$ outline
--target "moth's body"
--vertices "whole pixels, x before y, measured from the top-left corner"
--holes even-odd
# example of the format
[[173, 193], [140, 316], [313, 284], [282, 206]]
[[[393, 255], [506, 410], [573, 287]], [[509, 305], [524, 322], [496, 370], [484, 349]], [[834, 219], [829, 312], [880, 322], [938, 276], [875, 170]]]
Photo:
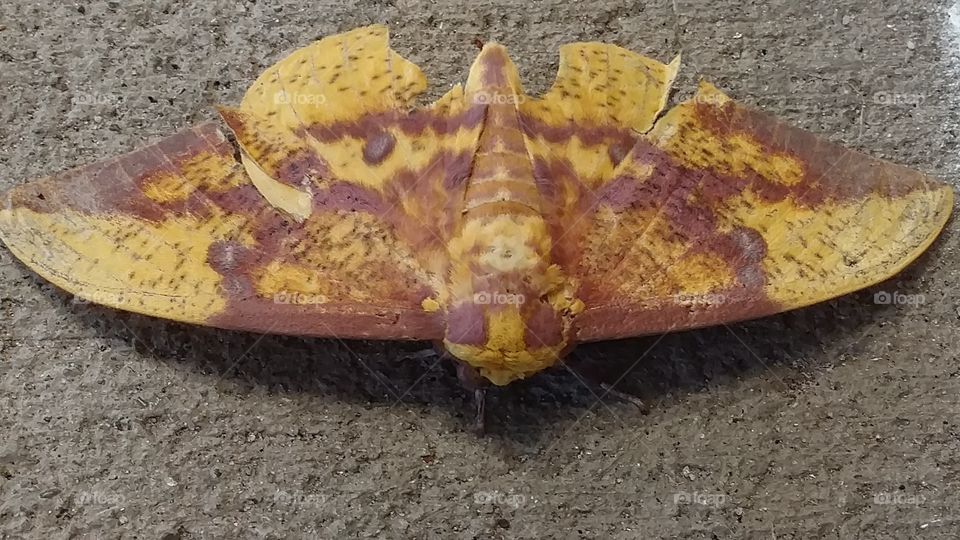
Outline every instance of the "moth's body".
[[503, 385], [551, 366], [570, 348], [571, 319], [583, 306], [574, 298], [574, 285], [551, 259], [554, 239], [550, 235], [517, 105], [523, 96], [515, 69], [504, 48], [495, 44], [488, 44], [474, 64], [466, 84], [466, 101], [486, 108], [471, 172], [467, 179], [461, 216], [447, 249], [450, 264], [444, 346], [453, 356], [475, 368], [494, 384]]

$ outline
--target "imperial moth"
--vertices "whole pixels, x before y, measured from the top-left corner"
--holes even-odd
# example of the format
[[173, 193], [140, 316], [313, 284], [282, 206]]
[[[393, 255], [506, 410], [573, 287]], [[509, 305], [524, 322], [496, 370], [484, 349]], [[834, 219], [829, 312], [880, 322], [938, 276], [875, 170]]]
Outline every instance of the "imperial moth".
[[107, 306], [188, 323], [260, 332], [389, 340], [434, 340], [473, 374], [501, 386], [552, 366], [577, 343], [667, 332], [759, 317], [813, 304], [875, 284], [899, 272], [933, 242], [952, 210], [952, 189], [916, 171], [851, 151], [739, 104], [708, 83], [701, 83], [694, 97], [664, 111], [680, 59], [665, 64], [607, 43], [574, 43], [561, 48], [557, 81], [543, 97], [527, 96], [504, 46], [485, 43], [465, 80], [428, 107], [415, 104], [427, 81], [419, 68], [390, 49], [386, 27], [372, 26], [319, 40], [271, 66], [253, 83], [237, 107], [219, 109], [226, 131], [213, 122], [195, 126], [132, 153], [20, 185], [5, 194], [0, 209], [0, 237], [13, 254], [40, 275], [66, 291]]

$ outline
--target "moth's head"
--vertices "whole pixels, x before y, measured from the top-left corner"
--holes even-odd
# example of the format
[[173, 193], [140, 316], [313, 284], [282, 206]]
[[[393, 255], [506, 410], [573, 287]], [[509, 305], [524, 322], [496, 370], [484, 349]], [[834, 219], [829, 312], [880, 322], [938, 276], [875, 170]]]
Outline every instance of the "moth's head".
[[552, 304], [549, 298], [523, 282], [496, 288], [486, 287], [475, 290], [471, 297], [461, 300], [447, 309], [444, 347], [454, 356], [479, 370], [482, 375], [496, 385], [505, 385], [515, 380], [527, 377], [552, 365], [569, 350], [570, 313]]

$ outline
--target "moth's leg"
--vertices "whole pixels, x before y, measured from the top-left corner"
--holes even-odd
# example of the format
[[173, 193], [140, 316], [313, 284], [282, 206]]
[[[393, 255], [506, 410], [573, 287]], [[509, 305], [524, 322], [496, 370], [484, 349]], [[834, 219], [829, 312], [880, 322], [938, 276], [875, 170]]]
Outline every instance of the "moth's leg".
[[432, 348], [427, 348], [417, 351], [410, 352], [402, 355], [400, 357], [401, 360], [420, 360], [429, 358], [442, 356], [443, 354]]
[[642, 411], [648, 410], [644, 402], [639, 398], [630, 394], [617, 390], [614, 386], [604, 382], [597, 382], [576, 369], [572, 364], [584, 358], [575, 350], [568, 354], [567, 360], [563, 360], [564, 366], [571, 371], [580, 382], [588, 386], [595, 395], [601, 398], [607, 396], [611, 396], [634, 405]]
[[474, 430], [478, 433], [483, 433], [485, 429], [485, 399], [487, 382], [477, 370], [471, 366], [463, 362], [457, 361], [457, 375], [463, 387], [468, 391], [472, 392], [475, 406], [475, 411]]
[[435, 344], [433, 348], [429, 348], [404, 354], [399, 358], [403, 360], [420, 360], [435, 357], [448, 358], [456, 362], [458, 378], [461, 384], [468, 392], [472, 393], [476, 411], [474, 426], [475, 431], [482, 433], [485, 427], [485, 397], [487, 382], [476, 369], [457, 359], [444, 350], [442, 344]]
[[639, 398], [630, 394], [617, 390], [611, 385], [602, 382], [598, 385], [605, 391], [607, 395], [611, 395], [622, 400], [630, 403], [634, 405], [639, 409], [643, 411], [647, 411], [645, 403]]

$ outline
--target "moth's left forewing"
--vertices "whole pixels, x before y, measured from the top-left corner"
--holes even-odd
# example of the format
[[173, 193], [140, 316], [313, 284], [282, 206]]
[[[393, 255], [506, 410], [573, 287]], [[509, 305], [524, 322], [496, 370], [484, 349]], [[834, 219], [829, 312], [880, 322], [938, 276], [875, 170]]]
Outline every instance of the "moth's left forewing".
[[235, 148], [212, 122], [184, 131], [136, 151], [43, 180], [27, 183], [6, 193], [0, 206], [0, 238], [15, 256], [52, 283], [87, 302], [183, 322], [234, 329], [303, 335], [395, 339], [433, 339], [442, 332], [435, 316], [422, 310], [421, 301], [431, 292], [421, 267], [390, 225], [371, 214], [334, 209], [316, 213], [299, 223], [287, 212], [270, 204], [258, 191], [235, 156]]
[[594, 207], [584, 214], [589, 224], [578, 239], [581, 253], [578, 264], [586, 310], [577, 320], [578, 338], [583, 341], [663, 332], [752, 318], [813, 304], [875, 284], [897, 273], [929, 247], [950, 216], [953, 189], [910, 169], [854, 152], [738, 104], [705, 83], [694, 98], [671, 109], [630, 152], [607, 188], [598, 192]]

